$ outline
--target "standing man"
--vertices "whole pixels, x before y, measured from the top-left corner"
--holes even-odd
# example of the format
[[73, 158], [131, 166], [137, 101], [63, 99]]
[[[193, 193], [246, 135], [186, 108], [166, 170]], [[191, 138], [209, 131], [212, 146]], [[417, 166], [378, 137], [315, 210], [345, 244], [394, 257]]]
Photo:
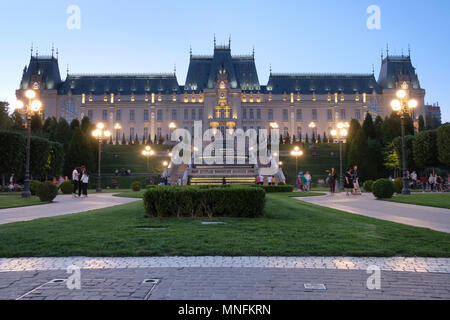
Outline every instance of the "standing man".
[[77, 197], [77, 193], [79, 188], [79, 175], [78, 168], [74, 168], [73, 172], [72, 173], [72, 181], [74, 188], [73, 186], [73, 191], [72, 198], [76, 198]]
[[417, 181], [418, 177], [416, 171], [413, 171], [410, 176], [412, 184], [412, 186], [415, 190], [417, 186]]
[[353, 175], [352, 173], [353, 179], [353, 185], [354, 193], [355, 195], [359, 194], [359, 188], [360, 190], [359, 181], [359, 176], [358, 167], [356, 164], [353, 169]]

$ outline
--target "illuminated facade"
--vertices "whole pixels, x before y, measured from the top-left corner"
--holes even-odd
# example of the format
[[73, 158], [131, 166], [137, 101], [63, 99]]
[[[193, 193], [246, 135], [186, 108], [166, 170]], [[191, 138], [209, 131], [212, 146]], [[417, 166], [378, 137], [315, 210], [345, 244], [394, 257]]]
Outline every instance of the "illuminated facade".
[[[214, 44], [214, 53], [210, 56], [196, 56], [191, 53], [188, 74], [184, 85], [179, 84], [175, 72], [170, 74], [100, 74], [84, 75], [68, 74], [65, 80], [61, 79], [57, 58], [32, 56], [29, 65], [24, 69], [21, 84], [15, 95], [20, 99], [26, 88], [37, 88], [44, 105], [43, 117], [64, 117], [69, 121], [87, 116], [94, 122], [103, 122], [114, 135], [114, 141], [121, 141], [123, 136], [127, 139], [141, 138], [167, 137], [174, 128], [185, 128], [193, 132], [194, 121], [202, 121], [204, 129], [214, 127], [223, 131], [228, 128], [257, 129], [279, 128], [282, 135], [296, 136], [297, 141], [306, 137], [330, 132], [337, 121], [349, 121], [354, 118], [362, 122], [366, 114], [388, 116], [391, 112], [390, 102], [394, 98], [396, 89], [405, 81], [409, 84], [411, 96], [419, 102], [414, 116], [425, 115], [424, 102], [425, 90], [421, 88], [418, 78], [409, 56], [388, 56], [382, 59], [381, 71], [377, 81], [374, 74], [281, 74], [271, 73], [267, 85], [261, 85], [258, 78], [254, 54], [246, 56], [232, 56], [230, 45], [221, 46]], [[118, 123], [121, 129], [114, 129]]]

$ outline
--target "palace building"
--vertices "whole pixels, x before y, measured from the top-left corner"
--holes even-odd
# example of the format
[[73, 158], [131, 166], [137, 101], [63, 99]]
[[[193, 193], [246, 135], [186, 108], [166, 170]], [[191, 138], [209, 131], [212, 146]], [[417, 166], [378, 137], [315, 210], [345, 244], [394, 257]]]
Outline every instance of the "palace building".
[[[185, 85], [180, 85], [175, 72], [166, 74], [68, 74], [65, 80], [61, 79], [57, 57], [32, 55], [28, 66], [24, 69], [20, 88], [16, 92], [18, 99], [22, 99], [25, 90], [31, 88], [37, 89], [43, 104], [42, 118], [53, 116], [69, 120], [87, 116], [94, 122], [103, 122], [114, 135], [114, 141], [121, 141], [124, 134], [127, 139], [161, 137], [165, 139], [174, 128], [185, 128], [193, 132], [194, 121], [202, 121], [204, 130], [213, 127], [223, 131], [229, 128], [254, 129], [279, 128], [282, 135], [296, 136], [296, 140], [329, 133], [338, 121], [349, 121], [354, 118], [362, 122], [366, 114], [388, 116], [392, 110], [390, 104], [395, 96], [395, 91], [405, 82], [409, 84], [410, 95], [419, 102], [413, 119], [421, 115], [425, 116], [424, 100], [425, 90], [421, 87], [410, 56], [382, 56], [381, 70], [377, 80], [374, 74], [315, 74], [293, 73], [285, 74], [271, 73], [267, 84], [263, 85], [259, 81], [254, 54], [243, 56], [232, 55], [231, 45], [218, 45], [214, 44], [214, 53], [208, 56], [190, 55], [190, 62]], [[121, 129], [114, 129], [117, 123]]]

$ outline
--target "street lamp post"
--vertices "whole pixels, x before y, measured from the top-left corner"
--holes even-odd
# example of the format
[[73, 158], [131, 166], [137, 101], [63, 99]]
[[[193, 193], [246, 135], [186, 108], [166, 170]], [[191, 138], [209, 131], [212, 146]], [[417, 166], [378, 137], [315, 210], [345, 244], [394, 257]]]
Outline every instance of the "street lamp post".
[[103, 123], [98, 123], [96, 126], [96, 130], [92, 131], [92, 135], [98, 139], [99, 146], [98, 163], [98, 179], [96, 191], [98, 193], [102, 192], [101, 181], [101, 162], [102, 144], [102, 140], [111, 136], [111, 135], [110, 131], [106, 130], [105, 131], [105, 127]]
[[26, 117], [27, 136], [26, 153], [25, 176], [24, 183], [24, 190], [22, 193], [22, 198], [27, 198], [31, 197], [30, 186], [30, 164], [31, 126], [31, 120], [32, 114], [40, 111], [42, 105], [41, 101], [36, 99], [36, 92], [32, 89], [25, 91], [25, 96], [28, 100], [28, 104], [25, 105], [22, 101], [18, 100], [14, 108]]
[[146, 146], [144, 150], [142, 151], [142, 155], [146, 156], [147, 160], [147, 172], [149, 172], [149, 157], [154, 155], [154, 151], [152, 150], [150, 146]]
[[402, 164], [403, 178], [403, 182], [402, 195], [410, 195], [409, 183], [409, 179], [407, 173], [406, 143], [405, 138], [405, 115], [408, 114], [417, 107], [418, 103], [415, 99], [409, 99], [409, 85], [405, 82], [401, 85], [401, 89], [396, 92], [396, 95], [398, 99], [394, 99], [391, 103], [392, 109], [400, 115], [401, 121], [401, 128], [402, 150]]
[[303, 151], [302, 152], [298, 146], [297, 146], [291, 151], [291, 155], [295, 157], [296, 159], [296, 177], [298, 174], [298, 157], [302, 156], [304, 154]]
[[348, 132], [349, 124], [346, 122], [340, 122], [338, 123], [337, 124], [337, 129], [335, 129], [331, 130], [331, 136], [338, 139], [339, 141], [340, 164], [340, 175], [339, 182], [340, 192], [344, 192], [344, 188], [343, 167], [343, 142], [346, 138], [348, 136]]

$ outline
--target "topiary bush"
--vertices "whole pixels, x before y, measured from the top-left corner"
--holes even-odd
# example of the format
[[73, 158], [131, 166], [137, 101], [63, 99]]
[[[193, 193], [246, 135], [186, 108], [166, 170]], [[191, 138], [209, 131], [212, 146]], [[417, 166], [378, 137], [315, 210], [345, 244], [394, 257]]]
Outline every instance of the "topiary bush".
[[393, 183], [394, 191], [395, 193], [400, 194], [401, 194], [403, 187], [403, 179], [401, 178], [396, 178]]
[[167, 217], [228, 217], [255, 218], [263, 215], [263, 211], [265, 199], [265, 192], [260, 188], [244, 187], [238, 186], [230, 188], [207, 188], [207, 189], [190, 186], [180, 186], [176, 187], [164, 186], [156, 186], [148, 189], [144, 195], [144, 205], [146, 210], [147, 216], [160, 218]]
[[366, 192], [372, 192], [372, 189], [374, 182], [373, 180], [368, 180], [364, 183], [363, 187]]
[[73, 186], [71, 182], [69, 181], [65, 181], [60, 185], [60, 189], [63, 194], [69, 194], [73, 193]]
[[30, 191], [32, 195], [37, 195], [37, 191], [38, 187], [43, 183], [37, 180], [33, 180], [31, 181], [30, 182]]
[[50, 202], [54, 200], [58, 193], [58, 187], [50, 181], [43, 182], [45, 183], [40, 184], [38, 188], [37, 189], [37, 195], [40, 199], [41, 202]]
[[383, 178], [378, 180], [374, 182], [372, 187], [372, 191], [375, 197], [379, 199], [392, 198], [392, 197], [394, 193], [394, 187], [392, 182], [388, 179]]
[[261, 185], [255, 185], [252, 187], [257, 187], [261, 188], [267, 193], [286, 193], [293, 192], [294, 188], [294, 186], [290, 185], [284, 185], [278, 184], [280, 185], [269, 185], [265, 186]]
[[131, 190], [137, 192], [141, 190], [142, 189], [142, 185], [139, 181], [135, 181], [133, 182], [132, 182], [131, 186]]

